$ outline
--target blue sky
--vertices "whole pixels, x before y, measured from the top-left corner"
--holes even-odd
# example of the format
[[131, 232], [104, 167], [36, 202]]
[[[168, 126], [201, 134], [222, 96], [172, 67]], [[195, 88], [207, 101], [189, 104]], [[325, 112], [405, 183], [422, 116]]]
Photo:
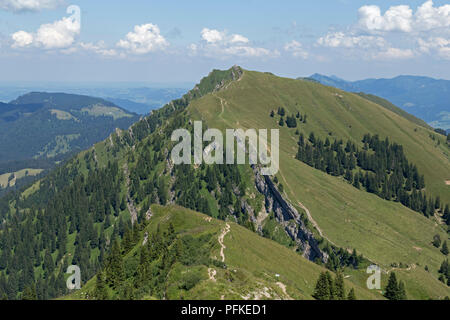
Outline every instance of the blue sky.
[[72, 0], [0, 0], [0, 81], [86, 81], [179, 82], [195, 82], [214, 68], [227, 68], [236, 63], [247, 69], [266, 71], [289, 77], [305, 76], [315, 73], [333, 74], [349, 80], [373, 77], [390, 77], [402, 74], [422, 75], [450, 79], [450, 1], [404, 1], [353, 0], [283, 1], [232, 0], [224, 1], [164, 1]]

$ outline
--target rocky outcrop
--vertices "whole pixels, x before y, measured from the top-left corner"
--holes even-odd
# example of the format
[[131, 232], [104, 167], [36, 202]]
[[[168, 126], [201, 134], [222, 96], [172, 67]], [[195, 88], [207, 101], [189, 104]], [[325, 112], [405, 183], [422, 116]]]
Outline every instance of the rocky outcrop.
[[231, 68], [232, 76], [233, 81], [237, 81], [238, 80], [242, 77], [243, 73], [242, 67], [235, 65]]
[[240, 80], [243, 74], [243, 72], [242, 68], [236, 65], [235, 65], [230, 69], [231, 73], [231, 79], [230, 78], [226, 79], [222, 79], [219, 83], [217, 83], [214, 89], [215, 92], [227, 87], [230, 83], [231, 82]]
[[267, 212], [273, 211], [278, 222], [282, 225], [289, 236], [299, 245], [302, 250], [304, 257], [314, 262], [318, 258], [325, 263], [328, 259], [328, 255], [320, 250], [318, 243], [313, 234], [310, 230], [308, 230], [301, 216], [295, 208], [285, 199], [276, 186], [268, 176], [261, 175], [260, 168], [256, 166], [252, 166], [255, 176], [255, 180], [256, 186], [259, 192], [265, 196], [265, 204]]

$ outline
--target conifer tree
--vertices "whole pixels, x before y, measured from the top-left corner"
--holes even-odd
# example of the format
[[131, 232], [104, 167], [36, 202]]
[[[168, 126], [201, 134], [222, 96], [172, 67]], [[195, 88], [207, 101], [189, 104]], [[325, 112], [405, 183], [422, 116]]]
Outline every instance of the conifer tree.
[[399, 289], [397, 280], [395, 272], [392, 272], [390, 275], [387, 286], [385, 290], [384, 296], [388, 299], [391, 300], [398, 300], [399, 294]]
[[433, 241], [432, 244], [437, 248], [439, 248], [441, 245], [441, 239], [439, 234], [437, 234], [433, 237]]
[[337, 271], [336, 275], [335, 284], [335, 289], [336, 297], [334, 297], [338, 300], [345, 300], [346, 298], [345, 293], [344, 280], [343, 275], [341, 271]]
[[123, 261], [121, 253], [120, 245], [117, 239], [115, 239], [112, 246], [111, 251], [107, 260], [106, 271], [106, 280], [109, 285], [115, 288], [120, 285], [124, 278], [124, 274]]
[[334, 282], [330, 273], [327, 270], [326, 275], [328, 283], [329, 295], [329, 300], [334, 300], [336, 297], [336, 291], [335, 287]]
[[96, 281], [95, 285], [94, 294], [95, 299], [100, 300], [108, 300], [108, 294], [104, 278], [103, 272], [100, 271], [97, 275], [96, 277]]
[[351, 288], [347, 297], [347, 300], [357, 300], [356, 297], [355, 293], [354, 288]]
[[403, 281], [401, 281], [399, 282], [398, 291], [398, 300], [406, 300], [407, 298], [406, 293], [405, 286]]
[[22, 300], [37, 300], [36, 288], [34, 284], [33, 285], [26, 287], [23, 292], [22, 296]]
[[449, 254], [449, 250], [447, 245], [447, 241], [444, 241], [441, 249], [441, 253], [447, 256]]
[[329, 282], [327, 276], [325, 272], [322, 272], [319, 277], [318, 281], [317, 281], [313, 295], [313, 297], [317, 300], [328, 300], [330, 299], [330, 295]]

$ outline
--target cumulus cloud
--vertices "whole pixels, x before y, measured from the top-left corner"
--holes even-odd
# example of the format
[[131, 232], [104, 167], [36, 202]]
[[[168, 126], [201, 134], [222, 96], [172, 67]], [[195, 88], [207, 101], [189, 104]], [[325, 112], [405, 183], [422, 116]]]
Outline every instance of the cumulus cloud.
[[415, 56], [415, 52], [410, 49], [395, 48], [384, 38], [380, 36], [364, 35], [359, 35], [350, 33], [338, 32], [330, 32], [325, 36], [318, 39], [316, 43], [320, 46], [332, 48], [342, 48], [347, 49], [362, 56], [367, 59], [383, 60], [406, 59], [411, 58]]
[[[447, 58], [448, 46], [444, 40], [450, 37], [450, 4], [435, 6], [432, 0], [427, 0], [416, 8], [412, 8], [408, 5], [400, 5], [392, 6], [383, 13], [378, 5], [370, 5], [362, 6], [358, 11], [358, 19], [356, 24], [347, 27], [346, 31], [333, 31], [319, 38], [316, 43], [320, 46], [331, 48], [345, 48], [354, 53], [359, 53], [367, 57], [375, 59], [406, 59], [418, 56], [424, 53], [437, 53], [439, 57]], [[390, 44], [396, 42], [395, 47]]]
[[286, 51], [291, 53], [294, 57], [298, 57], [303, 59], [307, 59], [309, 55], [308, 53], [303, 47], [301, 43], [295, 40], [293, 40], [290, 42], [285, 44], [284, 49]]
[[428, 30], [440, 28], [445, 28], [450, 26], [450, 4], [447, 4], [440, 7], [433, 7], [433, 1], [426, 1], [423, 5], [419, 7], [416, 13], [416, 28], [419, 30]]
[[221, 44], [240, 43], [248, 43], [249, 39], [241, 35], [237, 34], [228, 35], [226, 31], [221, 31], [213, 29], [203, 28], [201, 32], [201, 38], [205, 41], [210, 44], [221, 43]]
[[387, 48], [386, 50], [378, 52], [373, 54], [373, 58], [375, 59], [384, 60], [403, 59], [407, 59], [411, 58], [415, 56], [414, 51], [410, 49], [391, 48]]
[[390, 7], [383, 16], [379, 7], [375, 5], [362, 6], [358, 11], [359, 17], [359, 25], [364, 28], [371, 31], [399, 31], [410, 32], [412, 29], [412, 21], [413, 13], [411, 8], [406, 5], [394, 6]]
[[56, 7], [62, 4], [64, 2], [61, 0], [0, 0], [0, 9], [8, 11], [16, 12], [35, 11], [39, 11], [45, 9], [51, 9]]
[[18, 31], [12, 35], [13, 43], [12, 47], [15, 48], [30, 46], [33, 42], [33, 35], [27, 32], [23, 31]]
[[215, 43], [224, 41], [225, 36], [225, 32], [221, 32], [217, 30], [205, 28], [203, 30], [202, 28], [201, 35], [202, 39], [204, 40], [208, 43]]
[[374, 5], [364, 6], [358, 10], [359, 18], [358, 25], [363, 29], [372, 32], [400, 31], [401, 32], [421, 32], [441, 28], [445, 28], [450, 26], [450, 5], [448, 4], [435, 8], [432, 0], [428, 0], [416, 9], [416, 11], [413, 15], [413, 9], [406, 5], [392, 6], [383, 14], [378, 6]]
[[72, 15], [61, 19], [52, 23], [41, 25], [35, 33], [30, 33], [22, 30], [14, 33], [11, 35], [13, 41], [12, 48], [20, 48], [33, 46], [40, 47], [47, 49], [51, 49], [66, 48], [72, 45], [75, 41], [76, 36], [80, 34], [81, 25], [80, 24], [80, 9], [76, 6], [69, 6], [66, 13], [71, 13]]
[[221, 58], [224, 58], [232, 56], [249, 57], [263, 57], [278, 56], [279, 52], [260, 47], [252, 46], [249, 39], [242, 35], [238, 34], [229, 34], [226, 30], [220, 31], [215, 29], [203, 28], [201, 31], [201, 38], [202, 42], [198, 44], [192, 44], [188, 46], [190, 55], [202, 54], [206, 56]]
[[149, 24], [137, 25], [134, 28], [134, 32], [130, 32], [126, 35], [125, 39], [121, 39], [117, 44], [117, 47], [124, 49], [129, 52], [135, 54], [145, 54], [156, 51], [166, 49], [169, 45], [168, 41], [160, 34], [160, 30], [158, 26], [150, 23]]
[[347, 34], [343, 32], [330, 32], [325, 36], [318, 39], [317, 43], [322, 46], [336, 48], [340, 47], [349, 48], [359, 47], [361, 48], [386, 47], [386, 42], [383, 37], [375, 36], [361, 35]]
[[87, 51], [93, 52], [102, 56], [109, 57], [113, 57], [118, 56], [118, 52], [114, 49], [110, 48], [107, 47], [106, 43], [102, 40], [96, 43], [85, 43], [81, 42], [80, 45], [81, 48]]
[[438, 56], [445, 59], [450, 60], [450, 39], [445, 38], [441, 37], [430, 37], [426, 39], [419, 38], [417, 42], [420, 52], [427, 54], [437, 53]]

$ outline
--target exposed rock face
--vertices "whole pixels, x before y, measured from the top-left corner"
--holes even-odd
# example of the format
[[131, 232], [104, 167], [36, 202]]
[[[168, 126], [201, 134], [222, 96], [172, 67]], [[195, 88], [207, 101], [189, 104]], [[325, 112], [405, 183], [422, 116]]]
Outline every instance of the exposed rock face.
[[[237, 81], [242, 77], [243, 73], [243, 72], [242, 68], [236, 65], [235, 65], [230, 69], [231, 71], [231, 81]], [[217, 83], [214, 89], [214, 91], [218, 91], [222, 89], [222, 88], [226, 88], [226, 84], [229, 83], [230, 80], [226, 81], [227, 80], [223, 80], [219, 83]]]
[[233, 81], [239, 80], [241, 77], [243, 73], [242, 67], [235, 65], [231, 68], [232, 73], [232, 77]]
[[261, 175], [260, 168], [256, 166], [252, 166], [255, 176], [255, 181], [257, 189], [265, 196], [265, 204], [267, 212], [273, 211], [278, 222], [283, 226], [290, 237], [301, 247], [304, 257], [312, 261], [316, 260], [318, 258], [324, 262], [328, 261], [328, 255], [320, 250], [318, 243], [311, 231], [307, 229], [299, 213], [289, 202], [285, 200], [283, 196], [268, 176]]

